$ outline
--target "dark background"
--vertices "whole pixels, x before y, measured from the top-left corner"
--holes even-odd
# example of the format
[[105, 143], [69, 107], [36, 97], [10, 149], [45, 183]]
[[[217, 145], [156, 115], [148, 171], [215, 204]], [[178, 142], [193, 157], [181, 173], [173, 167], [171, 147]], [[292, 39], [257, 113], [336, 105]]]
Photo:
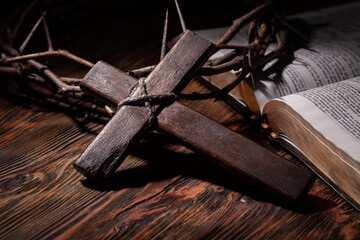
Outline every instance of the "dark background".
[[[111, 61], [116, 56], [104, 56], [98, 48], [114, 48], [114, 54], [119, 54], [116, 50], [120, 47], [115, 43], [107, 44], [115, 39], [119, 42], [128, 40], [138, 42], [140, 48], [158, 38], [159, 52], [163, 28], [165, 12], [169, 8], [169, 39], [182, 32], [176, 11], [174, 1], [166, 0], [145, 1], [141, 0], [125, 1], [109, 1], [87, 0], [76, 1], [68, 0], [39, 0], [36, 5], [25, 19], [19, 35], [14, 40], [14, 46], [19, 46], [43, 11], [47, 12], [46, 18], [48, 23], [55, 48], [62, 48], [66, 46], [68, 50], [76, 49], [77, 54], [95, 62], [99, 58]], [[233, 20], [248, 12], [261, 1], [239, 0], [224, 0], [220, 1], [210, 0], [186, 1], [178, 0], [188, 28], [192, 30], [207, 28], [229, 26]], [[5, 36], [6, 27], [14, 28], [29, 1], [17, 0], [4, 2], [1, 4], [0, 17], [2, 40], [8, 41]], [[294, 13], [333, 5], [340, 2], [335, 0], [326, 1], [320, 0], [304, 0], [282, 1], [274, 1], [275, 9], [284, 16]], [[38, 32], [27, 49], [29, 52], [38, 51], [44, 48], [45, 39], [41, 26]], [[83, 49], [76, 44], [84, 45], [80, 40], [88, 34], [91, 34], [91, 38], [100, 44], [92, 49]]]
[[[0, 74], [0, 133], [0, 163], [2, 176], [0, 180], [0, 239], [51, 239], [57, 237], [61, 239], [132, 239], [166, 239], [246, 239], [338, 239], [355, 238], [360, 231], [359, 213], [318, 178], [306, 197], [296, 208], [280, 204], [263, 192], [236, 178], [224, 170], [191, 152], [167, 137], [149, 133], [143, 140], [134, 146], [142, 151], [133, 151], [117, 172], [111, 185], [94, 185], [82, 177], [73, 167], [74, 162], [95, 137], [100, 124], [83, 121], [86, 112], [61, 107], [34, 91], [25, 92], [21, 79], [6, 79]], [[9, 0], [0, 4], [0, 20], [1, 40], [18, 48], [43, 11], [48, 11], [46, 16], [55, 49], [64, 49], [93, 62], [103, 60], [125, 71], [131, 69], [157, 63], [159, 59], [165, 12], [169, 7], [169, 39], [182, 32], [173, 1], [150, 1], [40, 0], [25, 19], [18, 35], [11, 39], [7, 38], [6, 28], [14, 29], [29, 1]], [[192, 30], [207, 28], [229, 26], [232, 21], [252, 9], [256, 1], [217, 1], [209, 0], [187, 1], [179, 0], [188, 28]], [[296, 161], [277, 146], [270, 143], [266, 138], [220, 101], [211, 102], [191, 101], [190, 107], [254, 141], [289, 160]], [[295, 0], [291, 1], [275, 1], [277, 12], [285, 15], [328, 6], [346, 1]], [[61, 58], [40, 60], [51, 67], [59, 76], [72, 76], [81, 78], [89, 69]], [[29, 53], [47, 50], [44, 29], [41, 25], [24, 52]], [[12, 90], [18, 81], [19, 80], [19, 93]], [[200, 90], [200, 85], [193, 85], [191, 89]]]

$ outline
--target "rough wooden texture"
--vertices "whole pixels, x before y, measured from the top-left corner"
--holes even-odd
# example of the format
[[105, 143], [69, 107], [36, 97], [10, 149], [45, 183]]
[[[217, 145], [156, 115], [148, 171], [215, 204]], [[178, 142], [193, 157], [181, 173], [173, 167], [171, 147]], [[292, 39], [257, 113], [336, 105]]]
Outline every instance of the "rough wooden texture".
[[222, 166], [229, 170], [241, 175], [246, 179], [254, 182], [270, 193], [286, 198], [290, 201], [296, 200], [304, 193], [306, 194], [307, 189], [312, 182], [313, 175], [309, 171], [297, 166], [261, 147], [252, 141], [212, 121], [198, 113], [189, 109], [178, 103], [174, 103], [162, 111], [158, 118], [159, 128], [166, 133], [174, 136], [191, 149], [204, 156], [212, 160], [217, 164]]
[[[346, 237], [353, 240], [360, 232], [360, 214], [318, 179], [307, 196], [296, 209], [279, 204], [258, 190], [238, 184], [239, 179], [224, 171], [183, 147], [162, 136], [155, 134], [148, 134], [143, 141], [135, 145], [131, 155], [127, 158], [106, 187], [88, 182], [71, 165], [97, 134], [85, 130], [68, 115], [54, 112], [34, 106], [28, 107], [0, 99], [1, 142], [0, 161], [1, 166], [0, 179], [0, 239], [47, 239], [51, 238], [86, 239], [112, 238], [128, 239], [151, 238], [178, 239], [242, 239], [246, 238], [277, 239], [342, 239]], [[261, 144], [266, 144], [265, 140], [255, 133], [245, 129], [239, 124], [241, 120], [224, 105], [207, 102], [199, 105], [194, 103], [202, 113], [233, 129], [244, 133]], [[287, 159], [292, 158], [279, 149], [272, 148]], [[91, 124], [91, 130], [96, 131], [97, 124]]]
[[[117, 112], [106, 126], [81, 156], [74, 164], [77, 170], [89, 178], [97, 179], [104, 178], [113, 173], [127, 155], [128, 149], [133, 142], [137, 140], [149, 119], [148, 110], [142, 107], [122, 106]], [[178, 91], [185, 87], [197, 69], [201, 67], [209, 57], [214, 47], [212, 43], [190, 31], [187, 31], [154, 70], [145, 80], [147, 92], [154, 95], [164, 93], [169, 93], [174, 91]], [[144, 93], [138, 88], [128, 96], [135, 97], [140, 96]], [[159, 106], [155, 104], [152, 109], [155, 113]]]
[[[0, 239], [222, 239], [357, 239], [360, 234], [360, 214], [320, 180], [316, 180], [307, 197], [296, 207], [291, 208], [278, 203], [255, 189], [238, 184], [238, 179], [185, 148], [158, 134], [146, 134], [144, 139], [135, 145], [131, 155], [125, 160], [107, 188], [89, 183], [71, 166], [93, 139], [103, 125], [78, 121], [84, 116], [82, 111], [67, 111], [50, 103], [31, 101], [40, 96], [22, 91], [16, 96], [9, 89], [14, 85], [12, 79], [1, 78], [0, 121]], [[81, 6], [70, 14], [64, 10], [80, 4], [71, 0], [48, 11], [49, 16], [61, 10], [59, 17], [52, 17], [49, 25], [56, 47], [66, 49], [94, 62], [102, 59], [121, 69], [131, 69], [157, 63], [159, 58], [161, 35], [163, 27], [165, 9], [151, 3], [152, 10], [142, 4], [138, 4], [133, 8], [124, 5], [126, 1], [115, 1], [122, 7], [106, 6], [92, 0], [81, 2]], [[210, 101], [184, 102], [183, 103], [233, 130], [242, 134], [291, 161], [295, 160], [278, 147], [270, 144], [265, 138], [222, 103]], [[183, 10], [189, 27], [194, 29], [211, 25], [211, 21], [230, 25], [232, 19], [241, 15], [241, 6], [224, 4], [206, 4], [210, 8], [203, 10], [204, 4], [190, 3], [191, 11]], [[82, 77], [88, 69], [78, 69], [75, 64], [59, 65], [58, 73], [68, 73], [75, 77]], [[170, 10], [169, 28], [178, 35], [179, 31], [174, 24], [179, 18]], [[184, 91], [203, 90], [196, 82], [192, 82]], [[55, 26], [54, 20], [62, 21]], [[221, 9], [226, 9], [221, 15]], [[108, 14], [112, 10], [115, 14]]]
[[[307, 170], [290, 163], [286, 160], [281, 158], [255, 143], [200, 114], [181, 104], [177, 103], [173, 103], [165, 108], [157, 117], [159, 129], [166, 134], [179, 140], [186, 146], [197, 153], [201, 154], [215, 163], [256, 184], [274, 195], [287, 199], [289, 201], [296, 201], [304, 193], [305, 195], [309, 186], [312, 182], [313, 174]], [[101, 100], [108, 101], [111, 105], [116, 106], [127, 97], [128, 93], [132, 91], [137, 81], [132, 77], [103, 62], [98, 62], [84, 78], [81, 83], [82, 89], [86, 92]], [[92, 160], [86, 163], [91, 164]]]
[[100, 60], [86, 75], [80, 84], [82, 90], [107, 104], [112, 106], [116, 108], [118, 103], [126, 98], [137, 84], [136, 80], [131, 81], [122, 80], [124, 79], [128, 79], [128, 75], [122, 71], [110, 66], [106, 63]]

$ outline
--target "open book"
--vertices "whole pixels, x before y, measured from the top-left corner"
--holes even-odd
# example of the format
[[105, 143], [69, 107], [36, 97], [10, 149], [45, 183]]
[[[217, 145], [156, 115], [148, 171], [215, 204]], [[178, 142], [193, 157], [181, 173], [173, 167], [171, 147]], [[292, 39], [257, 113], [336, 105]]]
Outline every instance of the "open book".
[[[318, 11], [304, 13], [292, 16], [290, 20], [308, 26], [312, 31], [310, 44], [305, 48], [300, 48], [294, 52], [295, 60], [281, 68], [276, 67], [277, 61], [269, 63], [264, 69], [276, 69], [267, 75], [254, 75], [255, 79], [247, 79], [232, 93], [242, 99], [254, 113], [266, 118], [273, 132], [273, 136], [303, 155], [302, 160], [341, 195], [360, 210], [360, 19], [358, 14], [360, 10], [360, 1]], [[197, 33], [215, 42], [224, 33], [227, 28], [201, 30]], [[215, 76], [209, 79], [219, 86], [235, 76], [236, 71]], [[246, 38], [241, 31], [238, 38], [232, 43], [246, 44]], [[219, 51], [218, 56], [224, 53]]]

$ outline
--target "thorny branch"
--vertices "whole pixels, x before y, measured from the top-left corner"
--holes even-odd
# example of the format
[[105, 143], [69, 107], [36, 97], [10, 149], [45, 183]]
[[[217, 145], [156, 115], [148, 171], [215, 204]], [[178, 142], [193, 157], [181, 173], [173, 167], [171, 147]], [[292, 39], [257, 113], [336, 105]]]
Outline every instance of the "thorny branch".
[[[21, 77], [39, 82], [50, 82], [52, 86], [56, 86], [58, 92], [66, 94], [73, 93], [80, 93], [79, 81], [67, 81], [68, 79], [57, 76], [48, 66], [36, 60], [36, 59], [45, 58], [56, 56], [61, 56], [76, 62], [87, 67], [91, 68], [94, 64], [71, 53], [65, 50], [53, 50], [53, 45], [50, 36], [49, 30], [45, 20], [45, 16], [46, 12], [43, 12], [38, 20], [34, 25], [19, 48], [17, 49], [9, 43], [0, 42], [3, 52], [0, 59], [0, 73], [13, 75], [19, 77]], [[41, 22], [43, 22], [48, 47], [47, 51], [23, 55], [21, 54], [32, 38], [34, 33], [40, 26]], [[33, 1], [23, 12], [20, 16], [18, 24], [16, 24], [14, 31], [9, 30], [8, 32], [9, 36], [6, 36], [2, 39], [11, 39], [17, 34], [27, 15], [37, 1]]]
[[271, 8], [271, 3], [270, 1], [266, 1], [266, 2], [243, 16], [233, 21], [233, 23], [224, 35], [218, 40], [216, 44], [219, 45], [228, 43], [240, 30], [241, 29], [251, 21], [262, 16], [263, 14]]
[[[231, 71], [237, 71], [237, 77], [228, 85], [224, 88], [207, 94], [192, 93], [194, 94], [181, 95], [183, 98], [196, 100], [213, 98], [217, 99], [221, 99], [247, 77], [251, 76], [253, 72], [258, 71], [267, 63], [284, 55], [284, 46], [281, 39], [279, 31], [277, 27], [279, 20], [284, 24], [284, 20], [273, 10], [271, 1], [266, 1], [261, 5], [239, 18], [234, 20], [232, 24], [220, 39], [216, 43], [216, 49], [232, 49], [232, 51], [222, 56], [215, 59], [208, 60], [199, 71], [197, 75], [205, 76], [209, 76]], [[249, 28], [248, 33], [248, 44], [244, 45], [228, 44], [246, 24]], [[129, 71], [129, 74], [139, 78], [146, 76], [157, 66], [153, 65]], [[268, 47], [273, 42], [275, 46], [272, 51], [267, 53]], [[181, 11], [178, 16], [182, 16]], [[287, 24], [291, 31], [291, 26]]]
[[[281, 57], [284, 53], [284, 46], [277, 26], [280, 22], [296, 33], [296, 30], [289, 25], [274, 11], [271, 1], [266, 1], [248, 13], [239, 18], [234, 20], [232, 24], [224, 34], [215, 44], [217, 50], [224, 49], [232, 49], [229, 53], [215, 59], [208, 60], [198, 72], [198, 76], [209, 76], [230, 71], [236, 71], [236, 78], [229, 84], [223, 88], [204, 94], [195, 93], [191, 94], [181, 94], [180, 97], [194, 100], [214, 98], [222, 100], [226, 98], [227, 94], [243, 80], [248, 77], [255, 71], [260, 71], [263, 66], [274, 59]], [[5, 50], [0, 59], [0, 74], [6, 74], [24, 78], [39, 83], [50, 83], [57, 88], [58, 93], [67, 95], [72, 97], [81, 95], [82, 93], [79, 86], [81, 79], [58, 76], [44, 64], [39, 62], [39, 60], [57, 56], [61, 56], [87, 67], [91, 68], [94, 64], [71, 53], [65, 50], [54, 50], [50, 36], [49, 30], [45, 20], [45, 13], [43, 13], [29, 34], [24, 42], [18, 50], [11, 45], [2, 43], [0, 47]], [[48, 47], [47, 51], [21, 55], [23, 49], [24, 49], [41, 22], [43, 22]], [[247, 25], [248, 27], [248, 44], [244, 45], [239, 45], [231, 44], [230, 41], [237, 36], [236, 34]], [[157, 67], [155, 65], [129, 71], [129, 74], [139, 79], [145, 77]], [[27, 14], [35, 5], [30, 5], [21, 15], [18, 23], [13, 31], [10, 30], [8, 38], [15, 37]], [[165, 56], [165, 47], [167, 30], [168, 14], [166, 11], [161, 58]], [[182, 16], [178, 2], [175, 0], [182, 27], [186, 30], [185, 22]], [[112, 114], [111, 110], [106, 106], [101, 106], [107, 113]], [[268, 52], [268, 46], [273, 43], [274, 49]]]
[[[5, 50], [14, 57], [4, 57], [0, 62], [3, 62], [8, 63], [15, 63], [15, 62], [24, 60], [23, 64], [25, 64], [26, 65], [21, 65], [20, 68], [25, 69], [26, 69], [30, 67], [36, 70], [35, 75], [39, 75], [40, 78], [44, 78], [47, 79], [57, 86], [58, 90], [58, 92], [63, 93], [75, 92], [79, 92], [81, 91], [79, 86], [68, 85], [67, 83], [63, 82], [59, 76], [58, 76], [45, 65], [37, 61], [32, 58], [27, 57], [27, 55], [23, 56], [21, 56], [17, 50], [8, 45], [2, 45], [2, 48]], [[20, 76], [25, 75], [22, 77], [27, 77], [25, 71], [19, 71], [20, 75]], [[13, 66], [9, 68], [15, 68], [15, 64]], [[10, 60], [9, 62], [7, 62], [7, 59], [11, 59]], [[11, 60], [13, 60], [14, 59], [16, 60], [12, 61]], [[17, 75], [19, 75], [18, 72]]]
[[[57, 56], [61, 56], [87, 67], [91, 68], [94, 64], [71, 53], [65, 50], [54, 50], [49, 31], [45, 18], [45, 11], [32, 28], [19, 48], [13, 46], [13, 41], [17, 36], [27, 18], [29, 13], [36, 5], [38, 1], [34, 0], [21, 12], [19, 16], [12, 16], [13, 19], [18, 19], [14, 29], [7, 28], [3, 33], [0, 39], [0, 47], [1, 51], [0, 62], [0, 74], [12, 76], [16, 78], [21, 78], [27, 80], [29, 84], [34, 83], [32, 89], [40, 94], [43, 94], [48, 102], [55, 102], [60, 106], [64, 106], [68, 108], [81, 107], [89, 114], [107, 118], [109, 115], [101, 104], [94, 104], [93, 100], [88, 101], [84, 100], [83, 94], [79, 86], [80, 79], [59, 76], [45, 64], [40, 62], [41, 59], [46, 59]], [[46, 36], [47, 51], [28, 54], [21, 54], [41, 24], [42, 21]]]
[[48, 57], [55, 56], [62, 56], [74, 61], [80, 64], [90, 68], [94, 66], [94, 64], [71, 53], [65, 50], [50, 50], [48, 51], [30, 54], [16, 56], [14, 57], [6, 57], [1, 59], [0, 62], [3, 63], [12, 63], [26, 60], [33, 59]]

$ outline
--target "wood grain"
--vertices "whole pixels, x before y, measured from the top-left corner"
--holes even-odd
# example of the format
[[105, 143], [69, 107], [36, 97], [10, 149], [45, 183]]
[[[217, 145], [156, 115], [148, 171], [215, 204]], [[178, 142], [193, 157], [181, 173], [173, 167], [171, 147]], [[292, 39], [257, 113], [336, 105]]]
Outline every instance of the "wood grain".
[[[243, 178], [254, 183], [275, 196], [286, 198], [286, 200], [294, 202], [300, 198], [307, 191], [310, 184], [312, 183], [313, 175], [310, 171], [299, 167], [281, 158], [255, 143], [200, 114], [181, 104], [175, 102], [163, 110], [157, 117], [157, 121], [159, 130], [168, 135], [179, 140], [186, 146], [197, 153], [201, 154], [221, 167], [224, 167]], [[86, 75], [81, 84], [85, 92], [90, 94], [98, 99], [106, 102], [116, 107], [123, 100], [134, 87], [137, 80], [121, 71], [103, 62], [98, 62], [90, 72]]]
[[159, 127], [165, 133], [175, 137], [191, 149], [215, 162], [217, 164], [255, 183], [260, 186], [271, 194], [278, 195], [291, 201], [298, 200], [301, 195], [306, 193], [309, 186], [312, 182], [313, 174], [305, 169], [292, 164], [286, 160], [281, 158], [250, 140], [214, 122], [198, 113], [175, 102], [170, 106], [164, 109], [158, 117]]
[[[149, 118], [147, 108], [128, 106], [125, 105], [119, 109], [106, 126], [81, 156], [74, 164], [75, 168], [84, 175], [95, 180], [105, 178], [114, 172], [127, 155], [129, 146], [138, 139], [147, 123]], [[148, 94], [154, 94], [169, 93], [174, 91], [178, 91], [184, 88], [198, 68], [200, 68], [209, 57], [214, 48], [212, 43], [190, 31], [187, 31], [170, 51], [151, 73], [145, 81]], [[130, 96], [137, 97], [143, 94], [138, 87]], [[151, 108], [155, 112], [160, 106], [156, 105]], [[106, 73], [102, 73], [99, 75], [106, 75]]]
[[[14, 80], [1, 77], [0, 96], [0, 239], [298, 239], [358, 239], [360, 234], [360, 214], [318, 178], [308, 194], [297, 207], [289, 207], [275, 201], [256, 189], [237, 184], [237, 178], [182, 146], [159, 134], [145, 134], [142, 141], [135, 144], [131, 153], [116, 172], [107, 188], [89, 182], [71, 166], [95, 137], [97, 131], [104, 126], [93, 122], [89, 131], [89, 123], [74, 120], [74, 114], [51, 105], [46, 108], [28, 100], [39, 96], [20, 88], [19, 94], [22, 98], [16, 96], [8, 89], [14, 86]], [[107, 7], [94, 1], [73, 2], [64, 0], [52, 3], [56, 8], [47, 9], [52, 20], [49, 24], [52, 31], [55, 46], [66, 49], [94, 62], [101, 58], [121, 69], [131, 69], [157, 63], [159, 56], [164, 11], [155, 2], [138, 4], [121, 1], [109, 1]], [[210, 101], [181, 102], [291, 161], [297, 162], [293, 157], [271, 143], [252, 126], [246, 123], [243, 118], [222, 103]], [[191, 2], [191, 11], [183, 10], [186, 18], [190, 13], [189, 28], [204, 27], [220, 21], [233, 19], [242, 13], [241, 1], [233, 2], [230, 8], [225, 4], [208, 4], [212, 14], [202, 8], [206, 5]], [[85, 71], [72, 64], [59, 64], [57, 72], [82, 77]], [[191, 82], [185, 92], [207, 91], [196, 82]], [[178, 35], [174, 22], [170, 21], [168, 26]], [[75, 11], [68, 13], [74, 6], [80, 6]], [[177, 16], [170, 11], [170, 15], [177, 21]], [[137, 6], [133, 9], [129, 8], [128, 4]], [[311, 7], [315, 1], [307, 1]], [[154, 8], [149, 12], [148, 5]], [[219, 9], [227, 9], [220, 13]]]
[[91, 95], [97, 99], [111, 106], [116, 107], [119, 102], [123, 100], [130, 94], [133, 89], [137, 84], [136, 79], [131, 78], [125, 73], [106, 63], [102, 61], [98, 61], [95, 65], [86, 75], [82, 80], [80, 84], [81, 89], [87, 94]]
[[[281, 205], [257, 189], [237, 184], [238, 179], [183, 147], [162, 136], [155, 134], [144, 135], [145, 139], [134, 146], [132, 153], [123, 163], [106, 188], [89, 182], [73, 169], [72, 165], [89, 143], [94, 139], [95, 135], [83, 130], [81, 126], [66, 114], [40, 110], [35, 107], [29, 108], [20, 106], [2, 99], [0, 103], [0, 120], [8, 124], [0, 126], [5, 133], [0, 137], [6, 144], [1, 146], [1, 167], [8, 166], [6, 172], [1, 172], [0, 197], [0, 239], [99, 239], [106, 238], [129, 239], [153, 238], [174, 239], [289, 239], [356, 239], [360, 231], [360, 214], [326, 185], [318, 179], [308, 194], [297, 207], [291, 208]], [[244, 134], [262, 144], [268, 143], [259, 134], [247, 128], [243, 129], [232, 121], [240, 122], [239, 116], [221, 103], [207, 102], [193, 103], [202, 113]], [[286, 158], [291, 159], [285, 152], [273, 147], [273, 149]], [[192, 83], [188, 88], [200, 90], [198, 83]], [[18, 114], [5, 114], [15, 109]], [[46, 143], [50, 138], [52, 143]]]

